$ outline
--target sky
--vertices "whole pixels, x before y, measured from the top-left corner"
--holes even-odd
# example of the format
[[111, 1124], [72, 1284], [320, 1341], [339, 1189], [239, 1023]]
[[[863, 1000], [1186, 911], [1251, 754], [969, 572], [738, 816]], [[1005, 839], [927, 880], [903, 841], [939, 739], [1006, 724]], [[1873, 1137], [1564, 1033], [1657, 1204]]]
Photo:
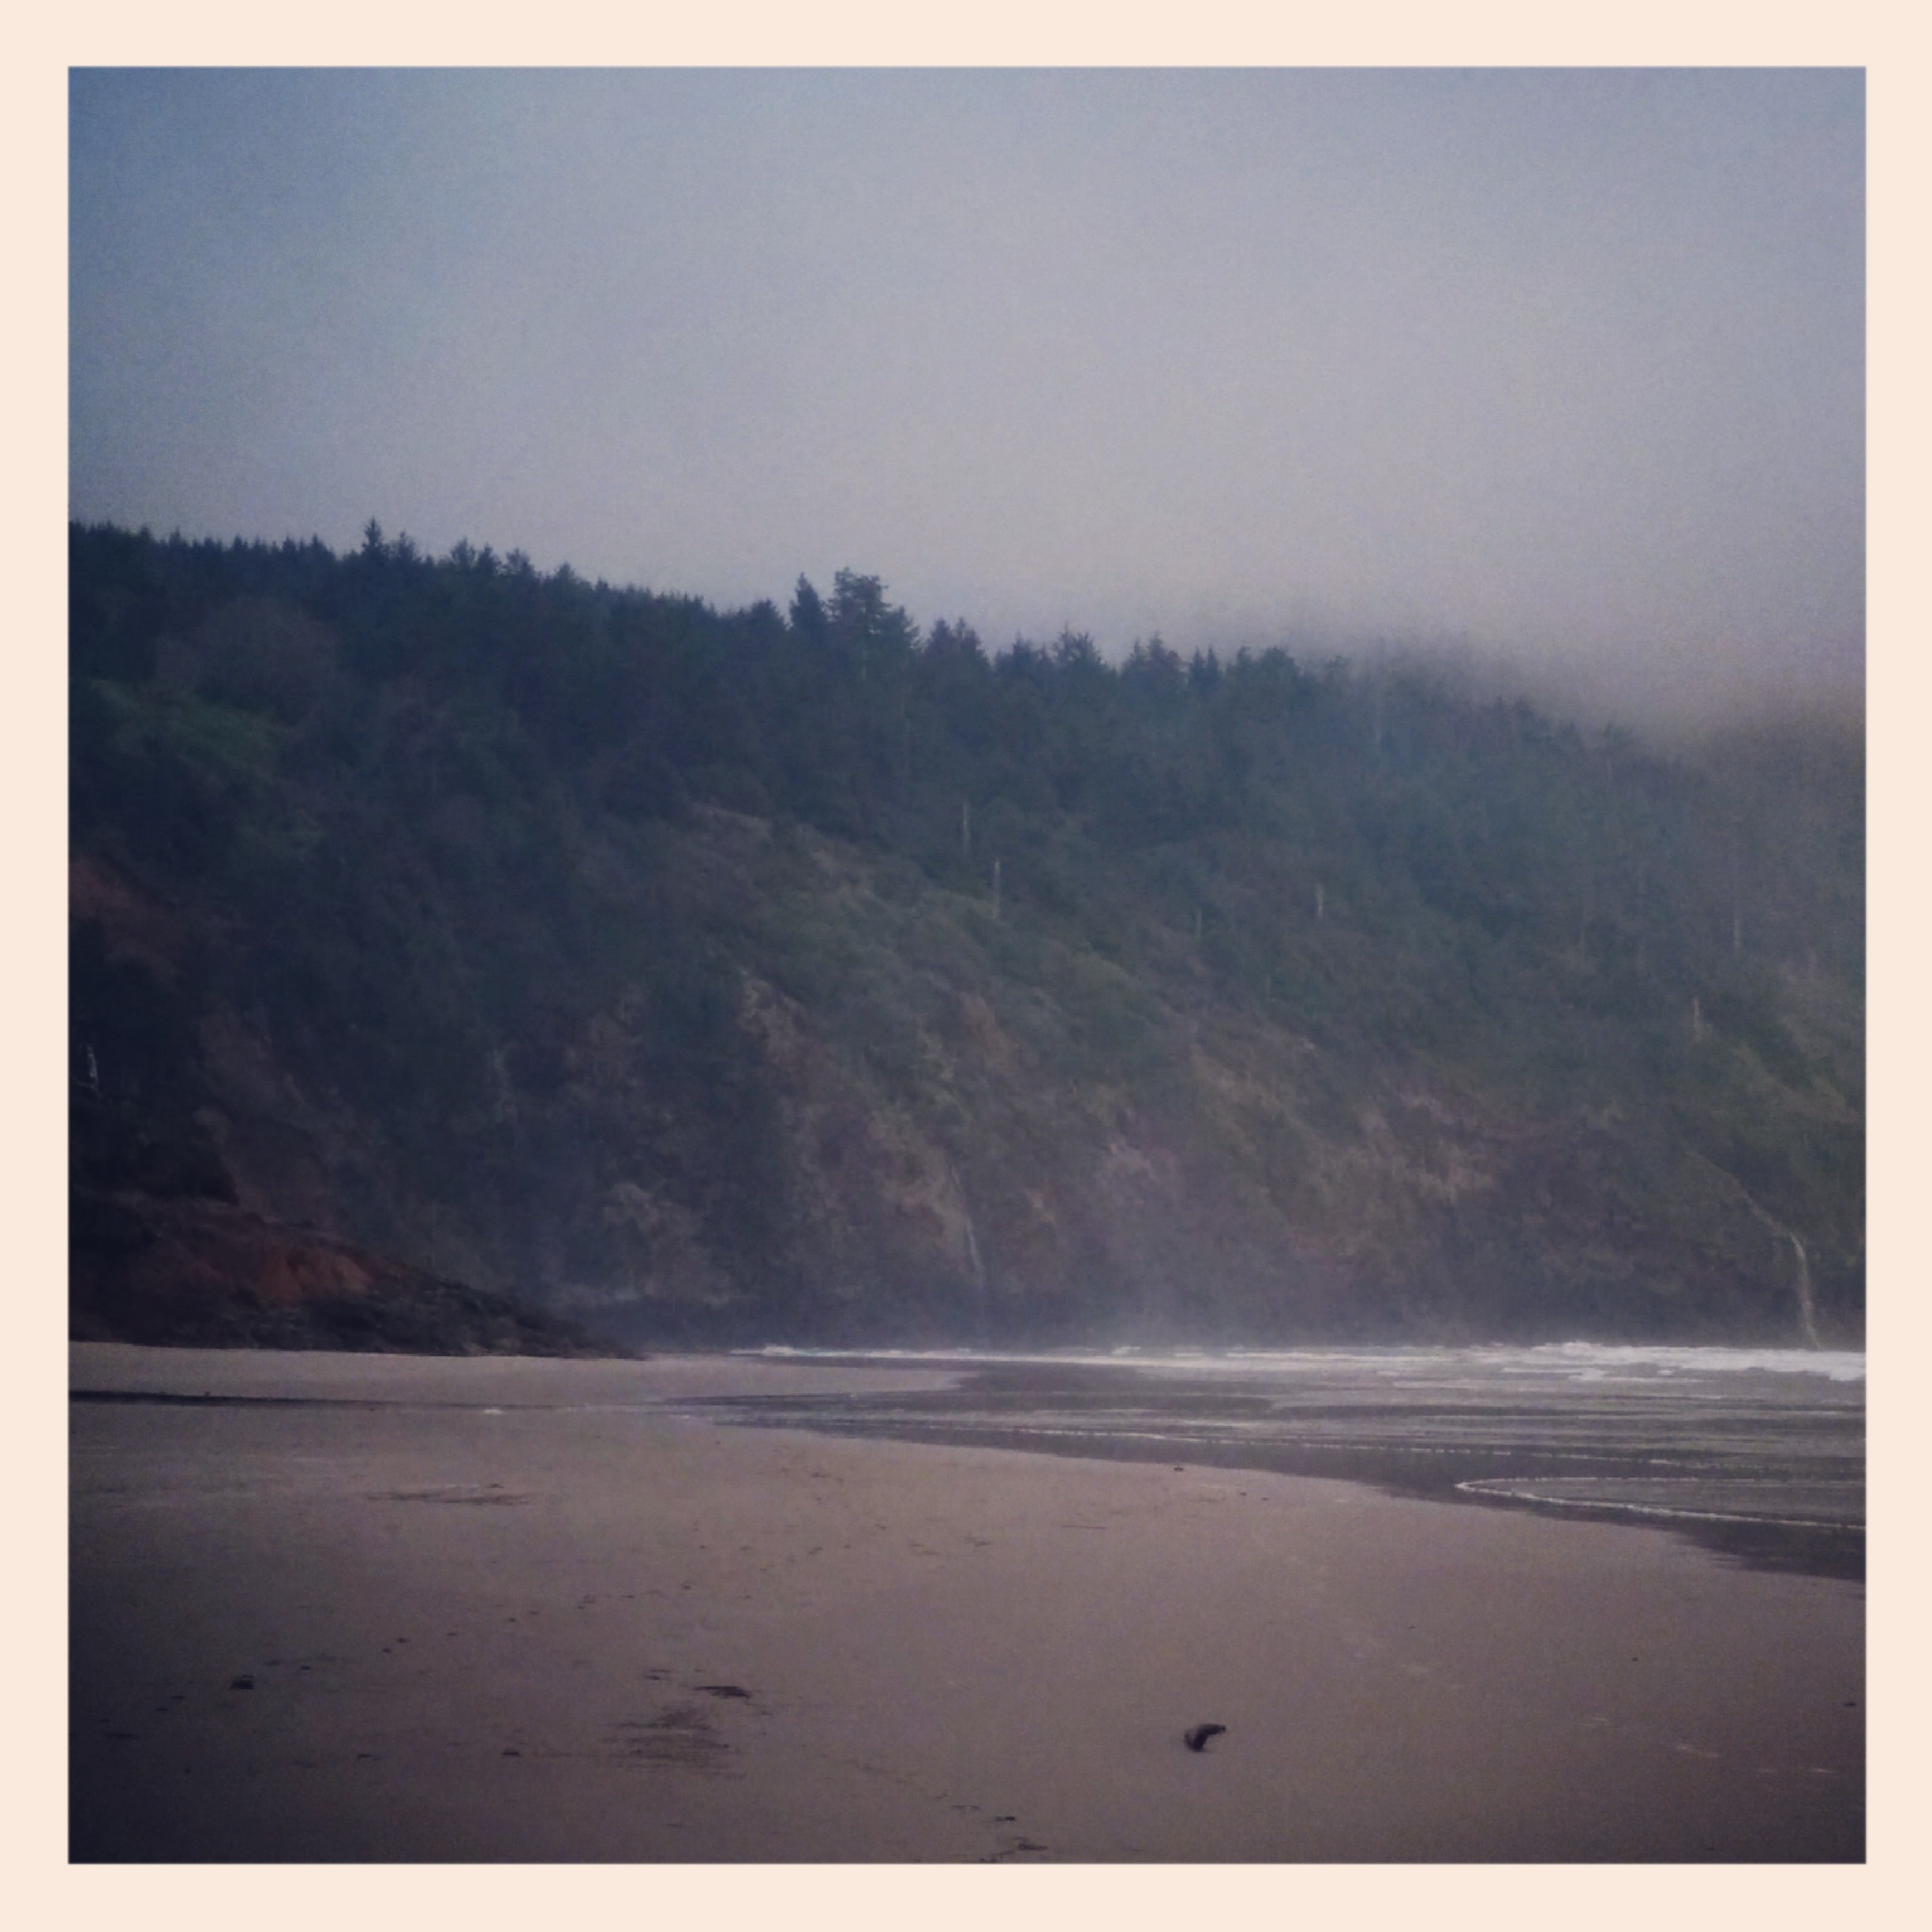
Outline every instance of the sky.
[[991, 644], [1084, 630], [1111, 655], [1156, 632], [1183, 650], [1286, 642], [1301, 651], [1411, 640], [1507, 666], [1640, 721], [1861, 698], [1864, 645], [1864, 88], [1857, 70], [77, 71], [70, 88], [70, 514], [163, 532], [355, 542], [369, 518], [440, 554], [462, 537], [585, 574], [740, 605], [848, 567], [879, 576], [918, 620], [965, 616]]

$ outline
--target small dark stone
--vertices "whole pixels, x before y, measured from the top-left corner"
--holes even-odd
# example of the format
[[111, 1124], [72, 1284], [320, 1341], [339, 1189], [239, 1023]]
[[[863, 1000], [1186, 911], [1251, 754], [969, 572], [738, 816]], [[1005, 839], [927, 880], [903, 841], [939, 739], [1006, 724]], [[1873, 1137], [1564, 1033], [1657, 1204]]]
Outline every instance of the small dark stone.
[[1219, 1723], [1205, 1723], [1192, 1727], [1184, 1735], [1184, 1741], [1189, 1750], [1198, 1753], [1203, 1751], [1210, 1739], [1225, 1732], [1227, 1727]]
[[751, 1694], [743, 1688], [734, 1684], [705, 1684], [697, 1687], [702, 1692], [720, 1698], [748, 1698]]
[[240, 1675], [232, 1679], [230, 1686], [230, 1690], [252, 1690], [255, 1687], [255, 1679], [251, 1675]]
[[519, 1750], [513, 1747], [505, 1747], [501, 1754], [506, 1757], [513, 1758], [520, 1758], [521, 1753]]

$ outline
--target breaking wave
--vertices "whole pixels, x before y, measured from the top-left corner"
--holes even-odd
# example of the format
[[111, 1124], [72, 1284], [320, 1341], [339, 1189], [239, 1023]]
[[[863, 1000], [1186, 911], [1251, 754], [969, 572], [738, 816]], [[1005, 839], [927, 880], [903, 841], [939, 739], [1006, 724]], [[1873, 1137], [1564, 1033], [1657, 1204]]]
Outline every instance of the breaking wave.
[[1151, 1371], [1302, 1374], [1338, 1370], [1397, 1376], [1468, 1372], [1480, 1376], [1526, 1376], [1578, 1382], [1645, 1381], [1690, 1376], [1745, 1374], [1818, 1376], [1839, 1383], [1863, 1383], [1866, 1377], [1865, 1351], [1758, 1346], [1612, 1344], [1578, 1341], [1530, 1346], [1254, 1348], [1147, 1347], [1125, 1345], [1105, 1350], [1001, 1350], [966, 1347], [838, 1348], [770, 1345], [738, 1353], [775, 1358], [934, 1364], [1126, 1365]]

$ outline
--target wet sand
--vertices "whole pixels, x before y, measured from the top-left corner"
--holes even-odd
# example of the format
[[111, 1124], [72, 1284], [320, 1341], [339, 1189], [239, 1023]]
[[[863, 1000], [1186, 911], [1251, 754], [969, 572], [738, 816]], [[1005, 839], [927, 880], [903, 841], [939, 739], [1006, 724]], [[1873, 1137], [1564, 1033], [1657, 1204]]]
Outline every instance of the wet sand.
[[[666, 1406], [694, 1397], [934, 1388], [942, 1373], [687, 1357], [634, 1363], [207, 1353], [80, 1344], [72, 1354], [72, 1853], [86, 1860], [1846, 1860], [1863, 1855], [1864, 1592], [1842, 1580], [1747, 1571], [1660, 1531], [1393, 1498], [1357, 1485], [1269, 1472], [1117, 1462], [724, 1426]], [[1228, 1726], [1196, 1755], [1181, 1733], [1202, 1721]]]

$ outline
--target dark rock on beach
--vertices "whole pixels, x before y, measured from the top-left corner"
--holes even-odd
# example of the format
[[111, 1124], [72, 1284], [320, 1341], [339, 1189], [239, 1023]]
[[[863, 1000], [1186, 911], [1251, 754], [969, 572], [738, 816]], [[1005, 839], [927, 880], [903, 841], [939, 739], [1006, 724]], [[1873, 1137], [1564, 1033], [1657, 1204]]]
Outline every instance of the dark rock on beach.
[[320, 1232], [273, 1220], [206, 1194], [159, 1196], [133, 1191], [99, 1192], [75, 1189], [70, 1222], [70, 1331], [76, 1339], [170, 1346], [307, 1349], [451, 1355], [529, 1354], [560, 1357], [611, 1356], [628, 1352], [564, 1318], [444, 1278]]

